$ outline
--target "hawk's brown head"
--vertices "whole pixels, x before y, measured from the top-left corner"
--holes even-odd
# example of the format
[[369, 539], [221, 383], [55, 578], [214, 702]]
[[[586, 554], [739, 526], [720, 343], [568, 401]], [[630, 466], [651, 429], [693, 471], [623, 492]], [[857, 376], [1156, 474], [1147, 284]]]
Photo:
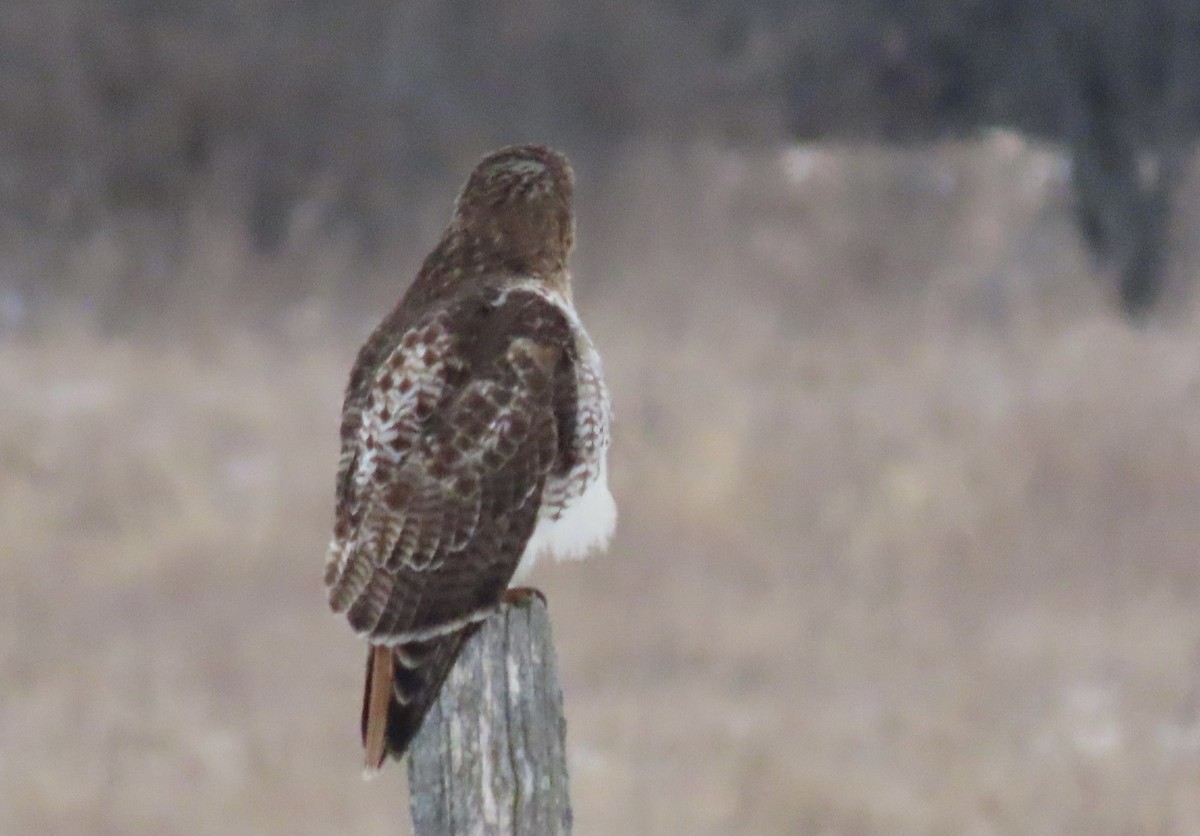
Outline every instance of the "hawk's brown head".
[[541, 280], [568, 296], [567, 263], [574, 243], [573, 172], [565, 156], [542, 146], [509, 146], [487, 154], [475, 167], [455, 202], [453, 217], [437, 246], [426, 259], [406, 298], [410, 308], [457, 291], [463, 281], [484, 277], [529, 277]]
[[563, 155], [541, 146], [510, 146], [488, 154], [473, 170], [456, 201], [451, 231], [475, 239], [495, 259], [513, 272], [549, 273], [564, 271], [574, 240], [574, 220], [572, 208], [573, 174], [569, 163]]
[[485, 235], [500, 246], [508, 245], [512, 252], [549, 255], [565, 263], [575, 239], [575, 217], [571, 210], [571, 196], [575, 183], [570, 164], [563, 155], [539, 145], [511, 145], [484, 156], [469, 177], [455, 203], [454, 227], [478, 235]]

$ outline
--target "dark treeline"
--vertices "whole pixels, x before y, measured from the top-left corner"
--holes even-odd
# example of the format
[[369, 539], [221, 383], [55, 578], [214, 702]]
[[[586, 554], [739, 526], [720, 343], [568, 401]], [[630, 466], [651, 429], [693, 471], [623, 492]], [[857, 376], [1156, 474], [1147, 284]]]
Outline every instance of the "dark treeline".
[[1128, 310], [1148, 307], [1157, 290], [1172, 192], [1200, 119], [1200, 2], [1057, 0], [841, 0], [635, 3], [630, 0], [563, 5], [536, 0], [491, 4], [451, 0], [304, 2], [269, 0], [14, 0], [0, 11], [0, 231], [70, 239], [116, 217], [145, 217], [169, 225], [199, 199], [221, 202], [245, 220], [258, 247], [268, 251], [285, 241], [299, 211], [323, 231], [353, 237], [365, 251], [414, 236], [433, 189], [443, 192], [483, 149], [510, 141], [540, 140], [567, 148], [580, 168], [601, 173], [627, 145], [649, 136], [682, 141], [705, 135], [732, 144], [828, 139], [898, 142], [928, 141], [1004, 124], [1070, 148], [1081, 228], [1094, 252], [1119, 273]]

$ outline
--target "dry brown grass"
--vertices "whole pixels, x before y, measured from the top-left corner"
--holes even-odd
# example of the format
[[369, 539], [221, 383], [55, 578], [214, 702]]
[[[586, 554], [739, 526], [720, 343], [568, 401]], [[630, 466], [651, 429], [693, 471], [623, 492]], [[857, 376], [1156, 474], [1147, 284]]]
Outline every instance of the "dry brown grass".
[[[1190, 833], [1200, 819], [1200, 327], [1188, 304], [1168, 323], [1134, 331], [1108, 311], [1072, 238], [1058, 158], [1003, 135], [980, 144], [906, 153], [831, 148], [760, 160], [701, 153], [707, 177], [680, 190], [663, 155], [631, 167], [630, 205], [604, 242], [583, 236], [579, 302], [604, 355], [619, 414], [612, 470], [622, 517], [616, 544], [604, 560], [543, 570], [564, 676], [578, 833]], [[326, 614], [319, 579], [329, 519], [340, 387], [367, 319], [348, 324], [327, 305], [300, 303], [264, 324], [231, 314], [167, 337], [162, 322], [120, 339], [66, 323], [0, 342], [0, 678], [0, 833], [394, 833], [404, 816], [402, 768], [363, 785], [355, 736], [362, 649], [342, 623]], [[182, 269], [197, 286], [244, 270], [269, 282], [272, 269], [209, 228]], [[286, 268], [310, 271], [315, 290], [350, 262], [300, 258]], [[192, 309], [220, 313], [231, 303], [221, 295]], [[1180, 274], [1200, 263], [1182, 247]]]

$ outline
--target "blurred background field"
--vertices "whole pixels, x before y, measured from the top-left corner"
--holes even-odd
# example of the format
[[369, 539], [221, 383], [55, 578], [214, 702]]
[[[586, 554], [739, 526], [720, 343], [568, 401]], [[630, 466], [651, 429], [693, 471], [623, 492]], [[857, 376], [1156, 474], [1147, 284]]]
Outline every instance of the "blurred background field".
[[[357, 346], [403, 290], [446, 218], [454, 191], [478, 153], [508, 141], [549, 140], [576, 160], [580, 206], [576, 301], [604, 358], [617, 414], [611, 472], [621, 517], [611, 553], [580, 565], [540, 567], [534, 579], [549, 599], [564, 686], [577, 833], [1184, 834], [1200, 832], [1200, 325], [1191, 280], [1199, 266], [1200, 172], [1189, 157], [1174, 174], [1161, 295], [1150, 318], [1134, 326], [1117, 309], [1119, 272], [1080, 231], [1079, 155], [1061, 137], [913, 115], [914, 102], [880, 95], [871, 72], [905, 51], [914, 96], [931, 86], [940, 52], [908, 48], [958, 14], [950, 4], [904, 4], [902, 14], [859, 2], [856, 16], [813, 2], [785, 27], [769, 2], [740, 17], [689, 16], [672, 5], [566, 13], [526, 2], [486, 14], [465, 4], [355, 4], [289, 15], [267, 3], [9, 5], [0, 16], [6, 48], [0, 206], [0, 834], [407, 833], [403, 766], [363, 784], [356, 731], [363, 648], [328, 611], [320, 581], [331, 516], [340, 393]], [[785, 118], [798, 99], [783, 87], [809, 89], [808, 124]], [[893, 129], [900, 108], [918, 128]]]

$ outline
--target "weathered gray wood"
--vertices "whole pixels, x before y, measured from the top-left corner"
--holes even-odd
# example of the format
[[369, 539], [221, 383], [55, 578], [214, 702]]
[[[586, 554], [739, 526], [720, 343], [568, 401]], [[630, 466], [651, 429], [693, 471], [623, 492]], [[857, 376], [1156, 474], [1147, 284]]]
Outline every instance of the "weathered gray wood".
[[446, 836], [462, 834], [570, 834], [572, 821], [565, 753], [565, 721], [546, 605], [538, 596], [530, 596], [517, 603], [504, 605], [466, 644], [409, 751], [409, 781], [414, 836]]

